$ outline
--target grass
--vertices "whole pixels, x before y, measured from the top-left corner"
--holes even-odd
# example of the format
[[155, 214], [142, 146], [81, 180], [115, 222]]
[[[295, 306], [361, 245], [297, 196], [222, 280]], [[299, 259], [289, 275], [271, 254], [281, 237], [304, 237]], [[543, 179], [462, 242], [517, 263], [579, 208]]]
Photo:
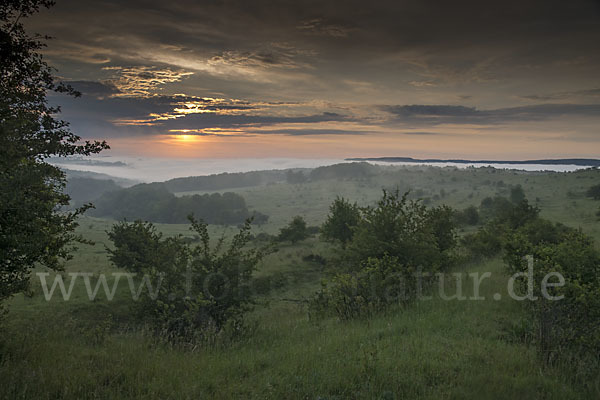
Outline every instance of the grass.
[[[87, 300], [83, 285], [76, 286], [73, 298], [68, 303], [56, 298], [46, 303], [38, 286], [31, 297], [17, 296], [10, 302], [10, 313], [0, 340], [0, 398], [7, 399], [139, 399], [253, 398], [258, 399], [503, 399], [507, 398], [562, 399], [600, 398], [600, 377], [591, 378], [569, 365], [542, 366], [534, 348], [519, 339], [519, 324], [525, 317], [522, 305], [506, 297], [506, 278], [500, 259], [460, 267], [457, 272], [492, 272], [492, 278], [483, 281], [480, 292], [486, 301], [444, 301], [438, 297], [381, 313], [371, 318], [342, 323], [335, 319], [309, 320], [304, 304], [287, 300], [309, 298], [319, 285], [321, 266], [301, 259], [308, 254], [331, 254], [331, 246], [313, 238], [295, 245], [283, 245], [260, 264], [256, 279], [277, 279], [280, 284], [264, 294], [248, 318], [255, 330], [242, 340], [189, 350], [159, 342], [131, 322], [127, 285], [121, 285], [115, 301]], [[461, 208], [501, 191], [508, 185], [521, 183], [531, 201], [538, 201], [544, 217], [581, 228], [599, 240], [600, 232], [594, 214], [599, 204], [583, 197], [584, 190], [600, 179], [598, 170], [566, 174], [516, 173], [511, 171], [393, 168], [370, 181], [315, 182], [298, 185], [285, 184], [240, 189], [251, 207], [271, 215], [270, 223], [256, 230], [274, 233], [297, 213], [305, 216], [311, 225], [323, 222], [330, 202], [339, 194], [367, 205], [379, 198], [381, 187], [412, 188], [431, 198], [443, 188], [447, 195], [431, 201]], [[113, 272], [104, 247], [108, 243], [105, 232], [113, 222], [85, 217], [79, 231], [97, 242], [95, 246], [81, 246], [66, 271]], [[165, 234], [191, 235], [187, 225], [158, 225]], [[211, 227], [211, 235], [231, 234], [235, 228]], [[467, 297], [472, 291], [471, 281], [462, 282]], [[505, 295], [498, 302], [492, 298], [495, 292]], [[448, 281], [447, 292], [452, 293], [455, 287]], [[493, 183], [502, 180], [505, 187]]]
[[[342, 323], [333, 319], [315, 322], [308, 320], [305, 310], [298, 305], [278, 302], [256, 311], [251, 317], [257, 324], [256, 330], [248, 339], [222, 347], [198, 349], [192, 352], [153, 342], [151, 338], [138, 331], [128, 332], [110, 331], [97, 342], [89, 331], [73, 329], [68, 320], [40, 314], [36, 319], [12, 325], [13, 332], [18, 329], [23, 336], [9, 340], [0, 371], [2, 385], [0, 392], [4, 398], [154, 398], [158, 399], [207, 398], [285, 398], [290, 399], [319, 398], [457, 398], [523, 398], [574, 399], [600, 394], [598, 388], [586, 389], [577, 386], [557, 368], [541, 368], [535, 350], [511, 339], [505, 328], [522, 317], [520, 305], [509, 299], [494, 301], [491, 294], [504, 290], [506, 283], [501, 263], [494, 260], [485, 264], [469, 267], [466, 271], [491, 271], [494, 278], [482, 283], [481, 292], [487, 301], [444, 301], [438, 298], [419, 302], [403, 310], [396, 309], [370, 319]], [[468, 296], [470, 286], [465, 283], [464, 288]]]

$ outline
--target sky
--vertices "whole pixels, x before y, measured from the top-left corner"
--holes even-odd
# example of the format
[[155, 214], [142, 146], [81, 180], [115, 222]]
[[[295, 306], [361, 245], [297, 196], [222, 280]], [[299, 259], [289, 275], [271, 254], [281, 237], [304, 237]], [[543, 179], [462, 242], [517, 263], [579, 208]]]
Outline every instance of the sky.
[[107, 139], [113, 155], [176, 158], [334, 158], [391, 156], [519, 160], [541, 158], [598, 157], [600, 145], [600, 2], [596, 0], [468, 1], [242, 0], [167, 1], [147, 0], [57, 0], [57, 5], [25, 21], [29, 30], [54, 37], [43, 52], [46, 60], [57, 69], [57, 75], [84, 94], [80, 99], [51, 94], [51, 102], [62, 105], [62, 118], [71, 123], [72, 130], [86, 139]]

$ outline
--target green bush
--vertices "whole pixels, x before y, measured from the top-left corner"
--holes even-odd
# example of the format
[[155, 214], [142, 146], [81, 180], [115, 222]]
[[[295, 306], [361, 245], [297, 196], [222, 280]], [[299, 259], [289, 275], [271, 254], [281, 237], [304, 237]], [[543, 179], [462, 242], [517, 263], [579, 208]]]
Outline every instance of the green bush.
[[[585, 356], [591, 354], [600, 355], [600, 253], [595, 249], [592, 239], [578, 230], [539, 219], [528, 223], [510, 233], [505, 246], [506, 253], [505, 258], [510, 273], [522, 272], [527, 273], [528, 264], [524, 257], [533, 256], [533, 294], [538, 300], [525, 302], [535, 324], [536, 340], [539, 348], [547, 361], [551, 361], [559, 357], [576, 354]], [[542, 291], [542, 280], [550, 273], [560, 273], [564, 278], [564, 285], [546, 288], [549, 296], [565, 296], [560, 301], [547, 298]], [[525, 292], [528, 288], [526, 278], [519, 281], [521, 290]]]
[[297, 242], [301, 241], [309, 237], [306, 222], [302, 216], [295, 216], [292, 220], [286, 227], [280, 229], [280, 232], [278, 236], [278, 241], [290, 241], [293, 245]]
[[465, 235], [460, 241], [467, 253], [467, 257], [472, 260], [476, 260], [494, 257], [502, 250], [502, 244], [501, 233], [497, 226], [490, 224], [488, 224], [474, 233]]
[[[529, 224], [533, 223], [530, 228], [541, 222], [538, 218], [539, 208], [529, 205], [526, 199], [517, 204], [513, 204], [500, 197], [496, 198], [482, 201], [482, 207], [485, 202], [485, 207], [489, 207], [489, 210], [493, 210], [493, 214], [488, 214], [488, 217], [493, 216], [483, 227], [479, 228], [477, 232], [466, 235], [461, 239], [461, 244], [467, 253], [467, 257], [474, 260], [493, 257], [499, 254], [502, 250], [506, 242], [507, 236], [514, 230]], [[538, 233], [546, 232], [540, 225]]]
[[210, 245], [210, 239], [206, 224], [190, 217], [191, 229], [198, 235], [200, 243], [193, 246], [185, 242], [181, 236], [164, 238], [151, 223], [137, 221], [132, 223], [122, 222], [114, 225], [108, 235], [115, 249], [109, 249], [110, 259], [117, 267], [140, 274], [153, 285], [153, 291], [143, 291], [137, 302], [138, 311], [143, 320], [150, 323], [156, 332], [169, 338], [180, 340], [195, 340], [220, 332], [227, 326], [240, 326], [244, 314], [253, 302], [253, 294], [250, 285], [253, 270], [264, 255], [265, 249], [246, 249], [250, 236], [250, 219], [226, 246], [224, 238], [220, 238], [213, 249]]
[[477, 225], [480, 219], [478, 208], [474, 206], [469, 206], [463, 210], [456, 212], [455, 217], [457, 224], [464, 225], [472, 225], [470, 226]]
[[447, 207], [426, 208], [420, 201], [411, 201], [407, 200], [408, 192], [401, 196], [397, 191], [391, 192], [384, 191], [382, 199], [378, 202], [376, 207], [368, 207], [361, 209], [361, 218], [356, 226], [351, 240], [348, 244], [342, 258], [337, 264], [333, 277], [329, 282], [324, 282], [323, 286], [311, 303], [311, 310], [317, 315], [331, 313], [344, 320], [381, 310], [392, 304], [409, 302], [415, 299], [416, 287], [419, 280], [415, 274], [419, 270], [425, 275], [432, 276], [450, 267], [456, 259], [454, 252], [456, 241], [453, 211]]
[[343, 247], [352, 239], [353, 231], [360, 219], [360, 210], [356, 203], [353, 204], [341, 197], [339, 197], [334, 200], [330, 207], [326, 222], [321, 227], [321, 235], [326, 240], [335, 241], [339, 241]]
[[452, 210], [445, 206], [428, 208], [419, 201], [408, 200], [408, 192], [401, 196], [398, 191], [388, 192], [384, 190], [383, 195], [375, 207], [366, 207], [361, 210], [361, 218], [354, 231], [353, 237], [347, 246], [347, 253], [345, 263], [352, 269], [360, 269], [363, 262], [370, 258], [378, 258], [388, 255], [396, 257], [404, 265], [420, 265], [427, 270], [433, 272], [445, 269], [454, 262], [452, 251], [456, 243], [454, 219]]
[[418, 282], [424, 283], [417, 279], [417, 269], [413, 266], [402, 265], [397, 257], [386, 255], [380, 258], [368, 258], [360, 270], [352, 273], [341, 273], [334, 276], [329, 283], [324, 280], [322, 288], [310, 303], [310, 311], [315, 315], [334, 315], [343, 321], [364, 316], [369, 316], [394, 304], [403, 304], [417, 298]]
[[586, 193], [587, 196], [592, 198], [595, 200], [600, 200], [600, 184], [596, 185], [595, 185], [589, 188]]

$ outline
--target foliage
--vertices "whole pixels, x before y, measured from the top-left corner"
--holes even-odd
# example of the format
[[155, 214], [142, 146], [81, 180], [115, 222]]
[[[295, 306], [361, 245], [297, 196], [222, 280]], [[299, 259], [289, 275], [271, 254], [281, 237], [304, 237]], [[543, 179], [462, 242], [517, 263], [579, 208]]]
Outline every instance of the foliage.
[[61, 108], [48, 106], [47, 92], [52, 91], [77, 96], [77, 92], [68, 86], [57, 82], [52, 70], [46, 63], [39, 52], [44, 45], [41, 37], [29, 35], [24, 29], [23, 20], [35, 13], [41, 8], [53, 5], [52, 1], [38, 0], [18, 1], [3, 2], [0, 12], [0, 98], [0, 185], [3, 189], [0, 194], [0, 301], [25, 289], [28, 283], [30, 269], [37, 263], [52, 269], [60, 269], [63, 261], [69, 257], [69, 243], [82, 238], [73, 233], [78, 215], [87, 208], [82, 208], [71, 213], [59, 213], [58, 208], [69, 204], [69, 196], [64, 193], [65, 177], [64, 172], [44, 161], [52, 156], [87, 155], [99, 152], [108, 147], [105, 142], [81, 142], [80, 137], [69, 131], [67, 123], [55, 118]]
[[473, 226], [478, 224], [480, 219], [479, 214], [477, 207], [472, 205], [461, 211], [457, 211], [455, 215], [456, 220], [458, 224], [463, 225], [469, 225]]
[[353, 235], [353, 230], [358, 224], [361, 217], [359, 208], [356, 203], [353, 204], [341, 197], [337, 197], [331, 205], [329, 209], [329, 213], [326, 220], [321, 227], [321, 234], [324, 239], [332, 241], [339, 241], [344, 248], [351, 239]]
[[346, 179], [350, 180], [365, 179], [374, 176], [378, 170], [377, 166], [364, 162], [355, 162], [353, 163], [344, 163], [320, 167], [313, 169], [310, 173], [310, 180], [312, 181], [328, 179]]
[[587, 196], [592, 198], [595, 200], [600, 200], [600, 183], [589, 188], [586, 193]]
[[[162, 184], [140, 184], [130, 188], [104, 193], [96, 202], [96, 209], [90, 213], [95, 216], [110, 217], [117, 219], [125, 218], [131, 220], [139, 219], [163, 223], [185, 223], [190, 213], [197, 215], [208, 223], [217, 224], [237, 224], [241, 223], [251, 216], [243, 197], [237, 194], [229, 192], [222, 194], [218, 193], [177, 197]], [[268, 218], [265, 214], [255, 213], [257, 223], [264, 223]]]
[[[311, 308], [321, 314], [328, 310], [344, 320], [384, 308], [393, 303], [408, 302], [415, 299], [417, 283], [424, 276], [431, 276], [450, 267], [455, 259], [453, 252], [456, 243], [453, 210], [446, 206], [427, 208], [418, 201], [408, 201], [408, 192], [401, 196], [397, 190], [391, 193], [384, 190], [383, 195], [375, 207], [362, 208], [361, 218], [354, 231], [354, 235], [346, 247], [347, 251], [343, 263], [329, 283], [325, 282], [323, 286], [311, 303]], [[421, 270], [420, 279], [415, 276], [416, 270]]]
[[[533, 256], [533, 283], [524, 278], [519, 280], [521, 291], [526, 293], [529, 283], [537, 300], [525, 302], [536, 327], [536, 337], [538, 346], [547, 361], [552, 361], [558, 356], [573, 355], [600, 354], [600, 253], [594, 246], [592, 239], [578, 230], [539, 219], [530, 222], [511, 232], [507, 240], [505, 260], [510, 273], [528, 273], [527, 256]], [[564, 277], [564, 285], [547, 287], [547, 294], [554, 297], [565, 296], [559, 300], [550, 299], [542, 291], [542, 281], [549, 274], [558, 273]], [[557, 284], [557, 277], [548, 281]]]
[[283, 172], [278, 170], [270, 171], [256, 171], [233, 173], [223, 173], [204, 176], [182, 177], [169, 180], [164, 183], [168, 190], [175, 193], [180, 192], [218, 190], [256, 186], [271, 184], [284, 180], [285, 176]]
[[493, 210], [494, 214], [488, 213], [488, 222], [474, 233], [468, 234], [462, 237], [461, 244], [468, 254], [468, 258], [473, 259], [491, 258], [497, 255], [502, 251], [507, 239], [507, 236], [514, 230], [538, 220], [539, 210], [536, 206], [531, 206], [526, 199], [517, 204], [513, 204], [496, 199], [504, 199], [496, 196], [495, 200], [489, 198], [493, 203], [502, 204], [498, 207], [491, 205], [489, 211]]
[[302, 216], [295, 216], [290, 223], [286, 226], [280, 229], [280, 232], [278, 236], [278, 241], [289, 241], [293, 244], [309, 237], [309, 234], [307, 230], [307, 224]]
[[473, 260], [489, 258], [496, 256], [502, 249], [502, 233], [503, 235], [502, 227], [492, 224], [486, 224], [486, 225], [477, 230], [477, 232], [465, 235], [461, 239], [461, 244], [468, 254], [468, 258]]
[[515, 204], [518, 204], [526, 200], [526, 197], [523, 189], [521, 185], [519, 184], [510, 188], [510, 201]]
[[428, 208], [419, 201], [408, 200], [408, 192], [400, 197], [399, 191], [389, 192], [384, 190], [382, 198], [378, 202], [376, 207], [367, 207], [362, 209], [362, 217], [355, 229], [353, 237], [347, 247], [349, 265], [353, 268], [360, 268], [361, 263], [372, 257], [378, 258], [387, 255], [397, 257], [401, 264], [416, 266], [420, 265], [432, 272], [444, 269], [453, 263], [451, 251], [455, 243], [455, 235], [452, 210], [445, 206]]
[[132, 223], [122, 222], [114, 225], [108, 236], [116, 248], [109, 250], [111, 261], [118, 267], [131, 272], [142, 274], [153, 285], [153, 292], [143, 292], [138, 302], [139, 314], [151, 322], [158, 332], [171, 338], [190, 340], [220, 332], [226, 327], [241, 329], [241, 319], [254, 300], [250, 285], [253, 270], [264, 255], [264, 249], [245, 249], [250, 240], [250, 220], [248, 220], [226, 247], [224, 237], [218, 240], [215, 248], [211, 247], [209, 234], [205, 223], [190, 217], [191, 229], [200, 237], [200, 243], [194, 246], [184, 242], [180, 236], [164, 238], [151, 223], [137, 221]]
[[322, 287], [310, 304], [310, 311], [315, 315], [326, 315], [331, 314], [336, 316], [341, 320], [348, 320], [359, 317], [369, 316], [394, 304], [403, 304], [416, 299], [418, 292], [423, 284], [423, 275], [418, 279], [417, 267], [401, 264], [397, 257], [386, 255], [379, 258], [370, 258], [365, 261], [361, 269], [353, 273], [343, 273], [337, 274], [328, 282], [323, 280]]
[[286, 179], [287, 183], [293, 184], [297, 184], [304, 183], [307, 181], [307, 177], [305, 175], [302, 171], [295, 171], [290, 169], [286, 171]]
[[513, 204], [505, 198], [500, 196], [493, 197], [487, 197], [482, 200], [480, 204], [480, 215], [482, 220], [488, 221], [508, 212], [513, 208]]

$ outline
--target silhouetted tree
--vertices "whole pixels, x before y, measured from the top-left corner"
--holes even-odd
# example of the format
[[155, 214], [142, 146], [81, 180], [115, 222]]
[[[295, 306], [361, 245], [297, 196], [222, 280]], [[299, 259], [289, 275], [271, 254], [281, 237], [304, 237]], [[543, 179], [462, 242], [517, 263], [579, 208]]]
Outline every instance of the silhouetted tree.
[[44, 45], [39, 36], [27, 34], [22, 21], [44, 7], [50, 7], [54, 2], [46, 0], [3, 0], [0, 10], [0, 185], [0, 280], [0, 301], [25, 289], [29, 281], [29, 272], [35, 263], [54, 269], [60, 269], [63, 260], [69, 258], [69, 242], [83, 239], [73, 233], [77, 217], [85, 208], [69, 213], [59, 213], [58, 209], [69, 204], [69, 196], [63, 192], [66, 182], [65, 173], [45, 160], [52, 156], [87, 155], [109, 148], [105, 142], [80, 142], [80, 137], [70, 131], [66, 122], [55, 119], [61, 108], [48, 105], [47, 92], [52, 91], [78, 96], [77, 92], [67, 85], [57, 82], [52, 70], [43, 59], [39, 51]]

